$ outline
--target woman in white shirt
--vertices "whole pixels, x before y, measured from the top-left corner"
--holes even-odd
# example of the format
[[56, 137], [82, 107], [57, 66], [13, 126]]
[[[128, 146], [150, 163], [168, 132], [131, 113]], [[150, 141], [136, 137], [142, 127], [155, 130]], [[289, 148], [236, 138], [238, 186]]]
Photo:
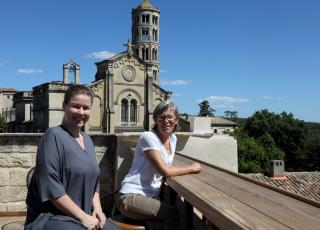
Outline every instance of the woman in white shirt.
[[184, 167], [176, 167], [172, 166], [176, 146], [177, 138], [174, 133], [178, 127], [179, 114], [177, 106], [172, 101], [165, 101], [158, 104], [154, 111], [153, 118], [155, 123], [154, 127], [151, 131], [147, 131], [142, 134], [137, 144], [131, 169], [124, 179], [121, 185], [119, 203], [119, 210], [123, 215], [132, 219], [141, 220], [155, 220], [158, 224], [157, 229], [179, 229], [178, 225], [179, 223], [177, 208], [161, 202], [158, 199], [158, 197], [164, 177], [173, 176], [177, 176], [192, 173], [199, 173], [201, 169], [201, 165], [197, 163]]

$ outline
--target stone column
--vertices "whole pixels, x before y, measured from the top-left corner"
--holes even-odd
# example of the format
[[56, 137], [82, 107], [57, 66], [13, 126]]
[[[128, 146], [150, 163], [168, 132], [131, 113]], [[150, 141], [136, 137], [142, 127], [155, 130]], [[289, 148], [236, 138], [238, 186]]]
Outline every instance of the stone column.
[[75, 84], [80, 84], [80, 67], [76, 65], [75, 66]]
[[68, 81], [69, 68], [68, 64], [63, 64], [63, 83], [68, 84], [69, 80]]

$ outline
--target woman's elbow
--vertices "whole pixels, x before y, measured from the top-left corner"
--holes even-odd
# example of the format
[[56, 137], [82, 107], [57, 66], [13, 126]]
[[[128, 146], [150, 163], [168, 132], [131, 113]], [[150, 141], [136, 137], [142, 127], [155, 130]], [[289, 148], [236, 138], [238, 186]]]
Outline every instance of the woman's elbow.
[[161, 174], [160, 175], [164, 177], [168, 177], [172, 176], [170, 172], [170, 170], [164, 169], [160, 169], [157, 171]]

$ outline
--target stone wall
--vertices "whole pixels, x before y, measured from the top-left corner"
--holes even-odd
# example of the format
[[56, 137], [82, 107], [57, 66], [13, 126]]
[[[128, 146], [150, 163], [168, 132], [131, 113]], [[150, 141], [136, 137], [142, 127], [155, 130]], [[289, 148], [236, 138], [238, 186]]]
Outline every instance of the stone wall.
[[[27, 175], [30, 169], [35, 165], [37, 146], [42, 134], [34, 133], [18, 133], [0, 134], [0, 212], [4, 212], [8, 211], [13, 212], [26, 210], [25, 198], [27, 193], [26, 180]], [[119, 187], [122, 180], [130, 168], [133, 157], [132, 149], [136, 146], [140, 133], [132, 133], [128, 134], [90, 134], [95, 145], [96, 152], [101, 174], [100, 183], [100, 190], [101, 196], [115, 190]], [[214, 136], [206, 134], [200, 135], [195, 135], [191, 133], [177, 133], [178, 141], [176, 150], [185, 155], [188, 155], [233, 171], [237, 172], [237, 155], [236, 140], [229, 136], [222, 136], [220, 135]]]
[[[42, 134], [20, 133], [21, 134], [14, 133], [16, 134], [0, 134], [0, 212], [7, 211], [22, 211], [26, 210], [25, 198], [27, 193], [26, 180], [27, 175], [30, 169], [35, 165], [37, 146]], [[101, 171], [101, 195], [111, 192], [116, 188], [115, 178], [118, 178], [117, 173], [125, 174], [128, 169], [117, 170], [117, 147], [118, 145], [122, 146], [122, 150], [126, 146], [125, 139], [122, 143], [118, 143], [116, 135], [100, 134], [91, 134], [92, 138], [95, 144], [97, 157]], [[121, 170], [127, 170], [124, 172]]]
[[37, 144], [42, 134], [0, 134], [0, 211], [20, 211], [26, 209], [25, 202], [26, 192], [27, 194], [26, 185], [26, 177], [28, 172], [35, 163], [35, 155], [37, 147]]

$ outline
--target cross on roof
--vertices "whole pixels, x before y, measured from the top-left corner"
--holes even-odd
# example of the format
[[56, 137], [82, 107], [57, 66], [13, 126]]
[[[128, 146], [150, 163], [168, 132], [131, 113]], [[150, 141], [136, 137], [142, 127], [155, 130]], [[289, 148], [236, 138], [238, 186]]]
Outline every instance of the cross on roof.
[[132, 48], [136, 45], [134, 45], [130, 42], [130, 38], [127, 43], [128, 44], [125, 44], [123, 45], [127, 47], [127, 51], [130, 55], [134, 55], [132, 54], [134, 53]]

